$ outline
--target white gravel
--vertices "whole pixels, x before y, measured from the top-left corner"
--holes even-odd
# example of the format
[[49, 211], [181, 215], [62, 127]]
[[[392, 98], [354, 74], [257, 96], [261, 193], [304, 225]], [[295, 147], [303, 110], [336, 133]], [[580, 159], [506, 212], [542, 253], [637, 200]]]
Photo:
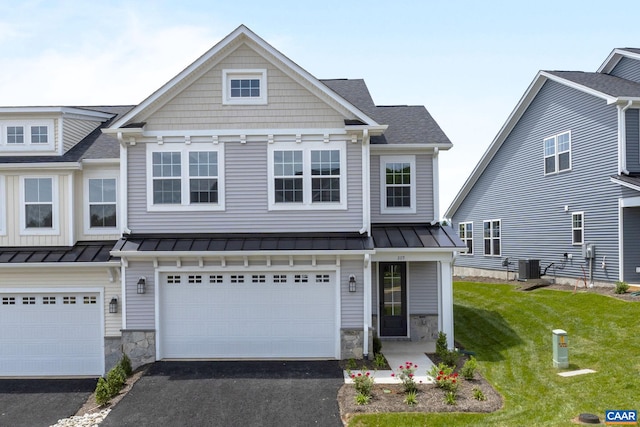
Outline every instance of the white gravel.
[[104, 409], [102, 411], [90, 414], [86, 414], [83, 416], [73, 416], [69, 418], [64, 419], [60, 419], [57, 423], [49, 427], [94, 427], [99, 425], [106, 417], [111, 410], [112, 409]]

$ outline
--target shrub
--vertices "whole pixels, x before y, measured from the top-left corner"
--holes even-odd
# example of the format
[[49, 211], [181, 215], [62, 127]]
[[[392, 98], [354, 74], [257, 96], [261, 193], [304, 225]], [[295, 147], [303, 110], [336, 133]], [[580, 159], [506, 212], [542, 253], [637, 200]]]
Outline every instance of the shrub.
[[482, 391], [482, 390], [476, 387], [474, 387], [473, 390], [473, 398], [479, 401], [484, 401], [487, 399], [485, 395]]
[[[397, 377], [402, 381], [405, 391], [405, 393], [416, 392], [417, 390], [417, 386], [413, 378], [415, 370], [419, 366], [410, 362], [406, 362], [405, 365], [399, 365], [400, 372]], [[392, 376], [396, 376], [393, 373]]]
[[375, 356], [374, 361], [374, 366], [377, 368], [382, 368], [386, 366], [387, 362], [385, 358], [381, 353], [377, 353]]
[[127, 377], [125, 372], [121, 365], [119, 364], [112, 369], [108, 372], [106, 379], [109, 387], [112, 391], [112, 396], [116, 396], [123, 386], [125, 382]]
[[440, 357], [441, 358], [443, 358], [445, 354], [450, 350], [448, 350], [447, 339], [446, 335], [444, 332], [440, 331], [436, 343], [436, 355]]
[[354, 383], [355, 390], [359, 394], [370, 396], [373, 387], [374, 381], [373, 375], [372, 377], [369, 371], [363, 374], [363, 372], [356, 373], [358, 374], [353, 373], [349, 373]]
[[349, 358], [346, 365], [347, 369], [347, 371], [353, 370], [357, 368], [357, 363], [355, 359], [353, 358]]
[[413, 406], [417, 404], [417, 395], [416, 391], [410, 391], [412, 392], [408, 392], [405, 397], [404, 402], [405, 403], [410, 406]]
[[433, 366], [429, 374], [435, 381], [437, 386], [443, 389], [448, 392], [452, 392], [455, 394], [457, 393], [459, 382], [458, 374], [454, 372], [453, 368], [450, 367], [443, 363], [441, 363], [437, 366]]
[[379, 337], [375, 336], [373, 338], [373, 351], [375, 355], [379, 354], [381, 351], [382, 347], [382, 343]]
[[461, 369], [461, 374], [464, 379], [469, 380], [473, 379], [475, 377], [475, 373], [477, 369], [477, 361], [474, 356], [470, 356], [470, 357], [464, 364]]
[[112, 397], [110, 388], [106, 380], [101, 377], [98, 381], [95, 392], [96, 402], [101, 406], [107, 404]]
[[618, 294], [623, 294], [627, 292], [629, 288], [629, 286], [627, 282], [622, 281], [619, 281], [615, 282], [615, 293]]
[[131, 376], [133, 372], [130, 358], [129, 358], [125, 353], [119, 363], [122, 368], [123, 369], [126, 376], [127, 377]]
[[361, 393], [357, 393], [355, 397], [356, 404], [359, 405], [365, 405], [369, 404], [370, 400], [370, 395], [368, 395]]

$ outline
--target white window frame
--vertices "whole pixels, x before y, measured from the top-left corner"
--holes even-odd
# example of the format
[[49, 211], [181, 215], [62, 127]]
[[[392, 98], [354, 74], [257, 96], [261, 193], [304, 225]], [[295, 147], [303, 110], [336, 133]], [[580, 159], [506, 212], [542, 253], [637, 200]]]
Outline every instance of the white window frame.
[[[4, 151], [23, 151], [27, 149], [31, 151], [37, 150], [48, 151], [53, 150], [55, 137], [54, 132], [54, 120], [18, 120], [12, 121], [8, 120], [4, 120], [0, 122], [0, 148]], [[8, 127], [23, 127], [23, 143], [8, 143]], [[32, 143], [32, 127], [47, 127], [47, 143]]]
[[[471, 242], [470, 252], [469, 250], [465, 252], [460, 252], [460, 255], [473, 255], [474, 251], [473, 238], [473, 221], [469, 221], [465, 222], [460, 222], [458, 225], [458, 233], [460, 238], [465, 244], [469, 249], [468, 242]], [[466, 233], [467, 228], [467, 224], [471, 226], [470, 234]], [[464, 229], [464, 233], [461, 234], [462, 229]]]
[[[347, 209], [347, 148], [346, 141], [332, 141], [328, 143], [320, 141], [308, 141], [303, 143], [289, 142], [277, 142], [269, 145], [268, 150], [268, 210], [343, 210]], [[303, 181], [303, 201], [300, 203], [275, 203], [275, 188], [274, 155], [274, 151], [302, 151], [303, 173], [302, 177]], [[338, 150], [340, 153], [340, 202], [312, 202], [312, 178], [320, 176], [311, 174], [311, 151], [323, 151]]]
[[[59, 176], [43, 175], [29, 175], [20, 177], [20, 215], [20, 235], [59, 235], [60, 224], [59, 211], [59, 199], [60, 195], [59, 190]], [[52, 228], [26, 228], [26, 215], [25, 180], [27, 179], [51, 179], [52, 183]]]
[[[502, 228], [501, 219], [493, 219], [489, 220], [483, 220], [483, 252], [484, 256], [500, 257], [502, 253], [502, 244], [501, 240], [502, 234]], [[489, 231], [490, 229], [490, 237], [485, 236], [485, 226], [486, 222], [490, 224]], [[495, 222], [498, 222], [498, 226], [499, 234], [497, 238], [493, 236], [495, 230], [494, 225]], [[499, 243], [500, 249], [498, 253], [496, 253], [495, 247], [493, 242], [497, 239]], [[490, 253], [486, 253], [486, 249], [485, 242], [490, 239]]]
[[[267, 69], [224, 69], [222, 72], [222, 105], [265, 105], [268, 103], [267, 88]], [[251, 79], [260, 81], [260, 97], [231, 97], [231, 80], [235, 80], [237, 79]]]
[[[83, 193], [84, 201], [83, 205], [84, 233], [88, 235], [103, 234], [111, 234], [119, 232], [120, 216], [120, 201], [118, 173], [116, 172], [110, 173], [105, 171], [95, 172], [89, 172], [85, 173], [83, 185]], [[89, 193], [89, 181], [95, 179], [111, 179], [115, 180], [116, 196], [115, 202], [116, 208], [116, 226], [112, 227], [91, 227], [90, 210], [91, 203]]]
[[[571, 231], [572, 245], [578, 246], [582, 246], [585, 241], [585, 217], [584, 212], [580, 211], [581, 212], [572, 212], [571, 217]], [[581, 226], [579, 227], [574, 227], [574, 217], [580, 214], [580, 218]], [[574, 239], [576, 230], [580, 230], [582, 239], [579, 243]]]
[[0, 235], [6, 235], [6, 220], [8, 212], [8, 208], [7, 197], [5, 190], [5, 176], [0, 174]]
[[[572, 138], [571, 131], [566, 131], [544, 138], [543, 141], [543, 167], [544, 175], [553, 175], [572, 170]], [[560, 151], [559, 146], [558, 138], [565, 135], [568, 135], [568, 140], [569, 146], [568, 150]], [[564, 154], [568, 152], [569, 160], [569, 164], [568, 168], [560, 170], [560, 155]], [[546, 165], [547, 158], [554, 158], [554, 171], [550, 172], [547, 172]], [[546, 141], [553, 141], [553, 148], [554, 150], [553, 154], [547, 155], [546, 148]]]
[[[146, 162], [147, 164], [147, 210], [159, 212], [166, 211], [221, 211], [225, 210], [225, 191], [224, 144], [198, 143], [187, 144], [179, 143], [165, 143], [161, 145], [153, 143], [147, 144]], [[218, 168], [218, 203], [190, 203], [189, 190], [190, 192], [189, 158], [188, 154], [191, 152], [202, 152], [209, 151], [217, 152]], [[181, 204], [153, 204], [153, 163], [152, 158], [154, 152], [179, 152], [181, 156], [181, 175], [179, 178], [181, 182]]]
[[[416, 155], [397, 155], [395, 156], [380, 156], [380, 208], [381, 214], [416, 214]], [[407, 207], [387, 207], [386, 163], [410, 163], [410, 186], [411, 206]]]

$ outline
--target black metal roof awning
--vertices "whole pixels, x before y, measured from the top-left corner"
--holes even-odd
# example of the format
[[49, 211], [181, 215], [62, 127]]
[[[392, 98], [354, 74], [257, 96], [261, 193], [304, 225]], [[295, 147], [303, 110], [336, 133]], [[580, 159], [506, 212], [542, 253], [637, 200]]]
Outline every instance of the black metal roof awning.
[[39, 263], [101, 263], [117, 260], [109, 253], [117, 241], [97, 241], [95, 242], [79, 242], [71, 247], [10, 247], [0, 248], [0, 264]]
[[372, 226], [372, 232], [375, 249], [397, 249], [401, 248], [412, 249], [466, 249], [466, 245], [461, 240], [451, 227], [446, 226], [425, 224], [411, 225], [397, 225], [399, 224], [389, 225], [380, 224]]

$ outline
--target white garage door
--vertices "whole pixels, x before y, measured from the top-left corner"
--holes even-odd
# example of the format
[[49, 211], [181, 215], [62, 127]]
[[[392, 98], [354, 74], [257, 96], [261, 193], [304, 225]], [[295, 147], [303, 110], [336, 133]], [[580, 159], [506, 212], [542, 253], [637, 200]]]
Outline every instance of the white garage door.
[[259, 273], [192, 274], [172, 274], [162, 275], [160, 288], [160, 358], [337, 358], [336, 293], [335, 272], [319, 273], [300, 273], [296, 272]]
[[0, 376], [71, 376], [102, 375], [104, 359], [103, 350], [103, 334], [101, 302], [99, 294], [95, 293], [0, 293]]

